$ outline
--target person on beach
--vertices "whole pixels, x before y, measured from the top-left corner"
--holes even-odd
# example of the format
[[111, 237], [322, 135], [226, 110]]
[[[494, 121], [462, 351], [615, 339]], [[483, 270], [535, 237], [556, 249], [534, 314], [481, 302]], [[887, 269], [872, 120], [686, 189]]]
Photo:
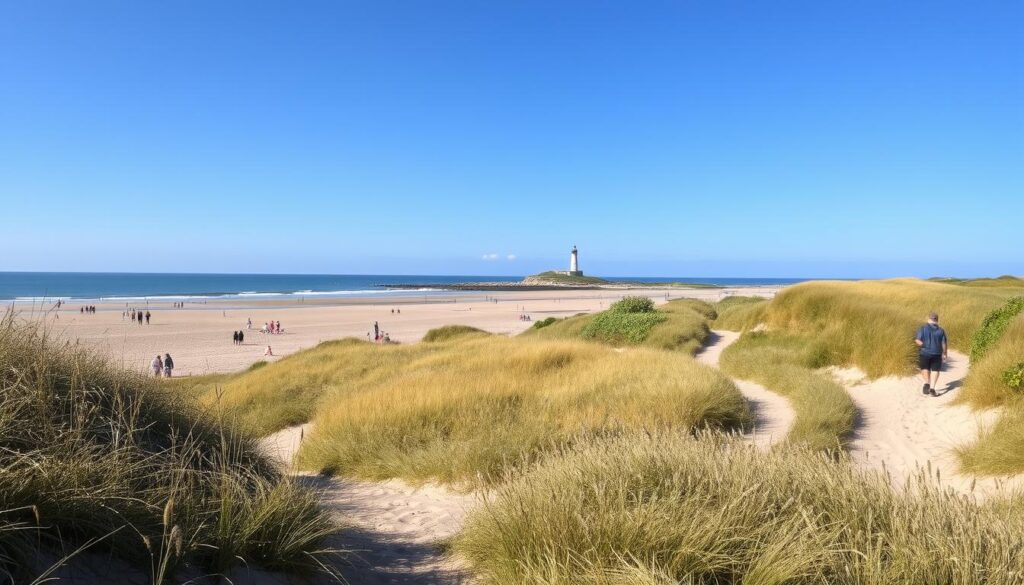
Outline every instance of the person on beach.
[[272, 349], [270, 345], [268, 345], [265, 351], [264, 356], [267, 357], [273, 357], [274, 353], [273, 355]]
[[146, 311], [145, 316], [145, 321], [147, 325], [150, 323], [151, 313], [148, 311]]
[[247, 318], [247, 322], [246, 327], [247, 330], [251, 330], [252, 326], [252, 323], [251, 318]]
[[238, 346], [239, 342], [239, 332], [234, 330], [233, 335], [233, 344]]
[[919, 355], [918, 364], [923, 382], [922, 393], [926, 395], [937, 396], [936, 389], [943, 362], [948, 358], [948, 343], [946, 333], [938, 324], [938, 313], [932, 312], [928, 316], [927, 323], [918, 329], [915, 339], [915, 343], [919, 349]]
[[168, 378], [172, 377], [172, 371], [174, 367], [174, 363], [169, 353], [166, 353], [164, 360], [164, 377]]
[[163, 368], [163, 363], [161, 357], [157, 354], [151, 363], [151, 368], [155, 377], [160, 378]]
[[244, 343], [244, 331], [239, 330], [238, 335], [238, 344], [241, 345]]

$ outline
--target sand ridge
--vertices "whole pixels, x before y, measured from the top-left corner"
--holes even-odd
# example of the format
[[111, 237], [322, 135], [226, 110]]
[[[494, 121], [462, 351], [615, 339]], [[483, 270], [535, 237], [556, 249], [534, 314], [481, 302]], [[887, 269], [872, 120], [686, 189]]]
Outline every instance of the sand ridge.
[[[753, 443], [764, 449], [784, 440], [795, 420], [795, 413], [786, 398], [751, 381], [731, 379], [746, 399], [755, 417], [754, 428], [748, 436]], [[713, 367], [719, 367], [719, 362], [722, 352], [730, 345], [739, 339], [741, 333], [721, 330], [715, 330], [710, 333], [707, 343], [695, 357], [700, 362]]]

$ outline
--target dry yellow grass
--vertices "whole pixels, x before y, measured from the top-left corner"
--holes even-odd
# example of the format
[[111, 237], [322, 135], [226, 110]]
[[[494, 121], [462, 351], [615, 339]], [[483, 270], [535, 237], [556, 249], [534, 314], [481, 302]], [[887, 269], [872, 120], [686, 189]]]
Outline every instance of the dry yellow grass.
[[[715, 370], [701, 366], [687, 356], [654, 350], [617, 351], [594, 344], [564, 341], [545, 342], [476, 337], [435, 344], [428, 348], [380, 348], [399, 358], [386, 366], [393, 373], [355, 391], [342, 390], [324, 397], [314, 419], [315, 430], [298, 455], [298, 463], [305, 467], [376, 479], [399, 477], [414, 480], [435, 479], [447, 482], [478, 481], [491, 484], [524, 463], [585, 436], [640, 429], [738, 428], [749, 419], [746, 404], [731, 382]], [[348, 354], [330, 360], [344, 368], [359, 368]]]

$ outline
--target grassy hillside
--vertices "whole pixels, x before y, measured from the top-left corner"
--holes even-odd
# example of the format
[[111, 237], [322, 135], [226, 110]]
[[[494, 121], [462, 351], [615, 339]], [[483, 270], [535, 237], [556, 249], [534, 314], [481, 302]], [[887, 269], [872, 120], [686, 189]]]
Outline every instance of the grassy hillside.
[[871, 376], [904, 375], [912, 372], [916, 348], [912, 342], [915, 331], [923, 323], [928, 311], [936, 310], [954, 348], [968, 353], [973, 334], [989, 311], [1001, 305], [1010, 297], [1024, 294], [1024, 289], [1013, 287], [970, 287], [911, 279], [898, 279], [883, 281], [842, 282], [809, 282], [786, 288], [764, 308], [763, 321], [771, 328], [813, 337], [826, 345], [829, 363], [857, 366]]
[[521, 335], [525, 338], [548, 339], [581, 339], [594, 341], [618, 347], [630, 345], [695, 353], [705, 342], [710, 330], [708, 324], [715, 314], [713, 307], [705, 302], [689, 299], [681, 299], [666, 303], [655, 309], [633, 312], [616, 309], [620, 306], [617, 302], [607, 311], [595, 314], [580, 315], [547, 323], [543, 326], [531, 328]]
[[509, 463], [514, 467], [586, 436], [635, 429], [737, 428], [749, 420], [748, 407], [737, 390], [723, 375], [679, 353], [639, 349], [621, 353], [597, 344], [468, 334], [444, 341], [398, 346], [381, 346], [353, 340], [326, 343], [233, 378], [222, 385], [222, 402], [231, 415], [262, 434], [288, 425], [313, 419], [315, 425], [297, 459], [306, 468], [376, 479], [393, 477], [493, 483]]
[[1024, 504], [1020, 501], [1000, 501], [981, 506], [922, 480], [903, 491], [894, 491], [880, 474], [857, 471], [845, 461], [834, 462], [805, 449], [792, 448], [759, 451], [736, 439], [703, 435], [698, 439], [673, 434], [657, 436], [625, 436], [613, 441], [578, 445], [533, 467], [530, 472], [497, 489], [494, 502], [475, 511], [455, 545], [491, 585], [534, 583], [587, 585], [697, 583], [742, 584], [927, 585], [941, 583], [1001, 585], [1019, 584], [1024, 574]]
[[203, 573], [221, 573], [242, 562], [278, 569], [305, 571], [316, 569], [316, 552], [335, 527], [317, 505], [317, 496], [281, 476], [257, 451], [252, 440], [222, 426], [155, 381], [122, 371], [77, 348], [52, 344], [38, 328], [16, 325], [9, 316], [0, 323], [0, 562], [0, 582], [29, 583], [42, 569], [40, 559], [57, 559], [86, 544], [89, 551], [128, 563], [158, 582], [183, 567], [191, 567]]

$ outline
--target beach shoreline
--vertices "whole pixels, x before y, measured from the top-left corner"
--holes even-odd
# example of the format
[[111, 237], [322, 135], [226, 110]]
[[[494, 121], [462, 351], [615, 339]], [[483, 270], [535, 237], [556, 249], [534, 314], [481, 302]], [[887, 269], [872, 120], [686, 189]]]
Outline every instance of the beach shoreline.
[[[417, 343], [431, 329], [447, 325], [469, 325], [497, 334], [516, 335], [546, 317], [563, 317], [603, 310], [623, 296], [637, 295], [650, 297], [658, 303], [680, 298], [693, 298], [714, 302], [731, 295], [773, 297], [783, 286], [711, 288], [688, 289], [659, 287], [582, 289], [571, 287], [550, 291], [447, 292], [428, 295], [410, 295], [387, 297], [321, 297], [293, 299], [208, 299], [185, 301], [181, 308], [174, 308], [175, 300], [64, 301], [58, 311], [51, 303], [10, 303], [17, 318], [44, 322], [50, 334], [68, 342], [88, 347], [130, 369], [145, 372], [154, 355], [170, 353], [176, 363], [175, 376], [238, 372], [262, 360], [272, 361], [325, 341], [349, 338], [372, 340], [373, 323], [395, 343]], [[140, 324], [129, 319], [132, 308], [151, 312], [150, 324]], [[260, 333], [264, 323], [280, 321], [283, 332], [279, 334]], [[232, 344], [232, 333], [242, 330], [246, 335], [241, 345]], [[80, 308], [89, 305], [96, 306], [96, 313], [82, 313]], [[274, 356], [265, 356], [267, 345], [271, 347]]]

